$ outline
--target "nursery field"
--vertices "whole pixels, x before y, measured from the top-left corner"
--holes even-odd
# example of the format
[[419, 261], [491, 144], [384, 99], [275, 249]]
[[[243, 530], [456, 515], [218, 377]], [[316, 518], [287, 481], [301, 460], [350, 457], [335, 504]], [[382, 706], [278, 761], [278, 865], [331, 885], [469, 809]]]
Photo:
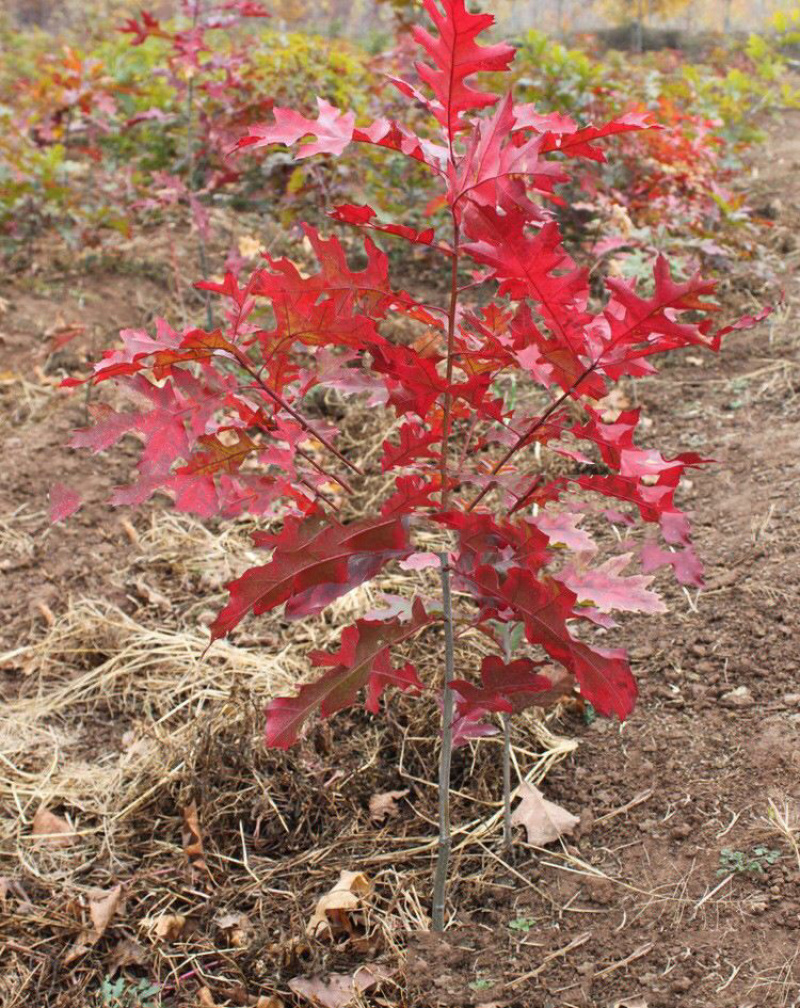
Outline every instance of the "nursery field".
[[800, 1005], [800, 504], [800, 94], [796, 75], [800, 11], [781, 16], [759, 35], [712, 42], [702, 54], [614, 52], [588, 36], [567, 46], [534, 31], [514, 40], [517, 58], [462, 0], [426, 0], [415, 36], [394, 32], [391, 5], [378, 5], [382, 35], [360, 42], [281, 30], [266, 3], [184, 4], [176, 17], [108, 5], [91, 29], [24, 27], [1, 15], [0, 119], [0, 418], [4, 467], [0, 503], [0, 1007], [69, 1008], [395, 1008], [788, 1008]]

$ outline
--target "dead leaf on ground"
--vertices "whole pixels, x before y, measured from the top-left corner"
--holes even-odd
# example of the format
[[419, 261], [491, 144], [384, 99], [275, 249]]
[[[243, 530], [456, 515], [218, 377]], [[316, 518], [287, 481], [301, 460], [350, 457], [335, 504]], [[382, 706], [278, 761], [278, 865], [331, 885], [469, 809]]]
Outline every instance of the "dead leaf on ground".
[[230, 945], [234, 947], [242, 947], [248, 944], [253, 925], [247, 916], [242, 913], [234, 912], [219, 916], [215, 920], [216, 925], [224, 932]]
[[91, 943], [86, 940], [87, 936], [87, 932], [82, 932], [80, 936], [66, 952], [62, 963], [66, 966], [70, 965], [89, 952], [91, 948]]
[[122, 968], [129, 966], [143, 966], [146, 961], [146, 952], [135, 940], [128, 938], [121, 938], [114, 947], [109, 957], [109, 972], [112, 977]]
[[344, 931], [351, 935], [355, 932], [350, 915], [364, 907], [364, 899], [371, 891], [371, 884], [364, 873], [342, 870], [335, 886], [319, 900], [306, 929], [308, 934], [316, 936]]
[[608, 395], [598, 401], [597, 408], [601, 415], [602, 420], [607, 423], [614, 422], [622, 411], [630, 408], [631, 403], [623, 389], [618, 386], [610, 391]]
[[119, 883], [110, 890], [92, 889], [89, 896], [89, 914], [92, 924], [92, 928], [82, 930], [75, 942], [68, 950], [63, 961], [68, 965], [84, 955], [102, 938], [110, 923], [120, 906], [123, 895], [123, 886]]
[[93, 889], [90, 894], [89, 901], [89, 911], [93, 926], [93, 932], [96, 941], [100, 939], [109, 925], [111, 920], [120, 907], [123, 895], [123, 886], [119, 883], [110, 890]]
[[189, 805], [182, 809], [183, 826], [182, 831], [182, 842], [183, 848], [191, 867], [206, 874], [211, 875], [205, 860], [203, 839], [196, 802], [192, 801]]
[[253, 1005], [253, 1008], [285, 1008], [285, 1004], [282, 999], [275, 995], [260, 995]]
[[186, 925], [187, 921], [185, 915], [175, 914], [162, 914], [155, 918], [148, 919], [145, 923], [151, 926], [156, 937], [166, 941], [174, 941], [180, 937]]
[[326, 981], [320, 977], [298, 978], [289, 981], [289, 987], [294, 993], [308, 1001], [317, 1008], [345, 1008], [352, 1003], [357, 994], [365, 991], [391, 977], [391, 972], [382, 970], [378, 967], [360, 967], [354, 974], [330, 974]]
[[163, 593], [159, 592], [146, 583], [143, 577], [140, 577], [135, 580], [135, 585], [139, 594], [148, 604], [167, 612], [173, 608], [173, 603]]
[[265, 251], [265, 247], [259, 238], [249, 235], [242, 235], [237, 240], [239, 253], [242, 257], [247, 259], [256, 257]]
[[32, 829], [33, 836], [40, 840], [46, 845], [54, 849], [64, 849], [73, 845], [76, 841], [76, 833], [67, 821], [51, 812], [43, 806], [38, 809], [33, 818]]
[[528, 842], [535, 846], [544, 846], [564, 836], [572, 833], [579, 822], [579, 818], [556, 804], [545, 799], [541, 791], [531, 784], [522, 783], [515, 794], [522, 799], [512, 815], [512, 824], [525, 826]]
[[407, 790], [393, 791], [374, 794], [369, 801], [369, 812], [371, 820], [377, 823], [383, 823], [387, 817], [392, 818], [398, 815], [399, 811], [397, 805], [397, 801], [409, 794], [408, 788]]

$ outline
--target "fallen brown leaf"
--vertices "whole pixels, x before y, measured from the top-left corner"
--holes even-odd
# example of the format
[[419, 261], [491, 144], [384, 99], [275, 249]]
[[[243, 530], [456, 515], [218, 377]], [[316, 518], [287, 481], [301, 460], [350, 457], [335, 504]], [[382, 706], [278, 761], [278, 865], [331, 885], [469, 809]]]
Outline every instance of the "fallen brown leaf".
[[248, 944], [249, 938], [253, 925], [246, 915], [235, 912], [233, 913], [225, 914], [215, 919], [216, 925], [222, 930], [226, 932], [229, 943], [235, 947], [241, 947]]
[[143, 948], [135, 941], [129, 938], [122, 938], [116, 944], [109, 955], [109, 972], [112, 976], [122, 968], [133, 965], [140, 966], [146, 963], [146, 954]]
[[91, 943], [85, 940], [87, 936], [87, 932], [82, 932], [80, 936], [66, 952], [63, 961], [64, 965], [70, 965], [91, 950]]
[[391, 973], [382, 971], [376, 967], [361, 967], [353, 974], [331, 974], [326, 981], [320, 977], [298, 978], [289, 981], [289, 986], [292, 991], [318, 1008], [345, 1008], [352, 1003], [357, 994], [367, 990], [390, 977]]
[[392, 818], [398, 815], [399, 810], [397, 806], [397, 801], [409, 794], [408, 789], [400, 791], [392, 791], [375, 794], [369, 799], [369, 811], [371, 820], [377, 823], [383, 823], [387, 817]]
[[183, 827], [182, 832], [182, 843], [184, 851], [190, 864], [195, 870], [210, 874], [204, 855], [204, 849], [203, 838], [199, 820], [199, 815], [196, 803], [193, 801], [182, 810]]
[[265, 249], [265, 247], [259, 238], [249, 235], [242, 235], [237, 240], [238, 247], [240, 255], [245, 258], [252, 258], [262, 253]]
[[371, 888], [370, 882], [363, 873], [342, 870], [335, 886], [319, 900], [306, 929], [308, 934], [316, 936], [326, 933], [330, 935], [337, 931], [344, 931], [352, 935], [354, 930], [350, 915], [363, 908], [365, 897], [369, 895]]
[[91, 890], [89, 901], [89, 911], [93, 926], [94, 941], [99, 940], [105, 932], [112, 918], [118, 910], [123, 894], [123, 886], [119, 884], [107, 891], [98, 889]]
[[512, 816], [512, 824], [523, 825], [526, 831], [528, 842], [535, 846], [543, 846], [573, 832], [579, 822], [579, 818], [556, 804], [545, 799], [540, 790], [531, 784], [522, 783], [516, 793], [521, 800]]
[[101, 939], [118, 909], [122, 900], [123, 886], [119, 884], [110, 890], [92, 889], [89, 896], [89, 915], [93, 926], [89, 929], [83, 929], [74, 943], [65, 954], [64, 962], [67, 966], [84, 955]]
[[32, 832], [34, 836], [48, 846], [54, 849], [64, 849], [73, 845], [76, 840], [75, 832], [67, 821], [51, 812], [42, 805], [34, 815], [32, 826]]
[[609, 394], [597, 402], [597, 408], [601, 415], [602, 420], [607, 423], [614, 422], [618, 417], [621, 412], [629, 408], [631, 404], [623, 389], [618, 386], [612, 389]]
[[157, 938], [169, 941], [173, 941], [180, 937], [187, 923], [185, 916], [178, 914], [163, 914], [149, 921]]

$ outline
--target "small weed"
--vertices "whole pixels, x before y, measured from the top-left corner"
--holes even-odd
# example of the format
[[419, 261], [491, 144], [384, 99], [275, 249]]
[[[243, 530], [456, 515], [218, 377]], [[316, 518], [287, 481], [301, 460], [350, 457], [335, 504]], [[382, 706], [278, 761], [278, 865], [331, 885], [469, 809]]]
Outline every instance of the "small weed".
[[773, 849], [760, 845], [752, 848], [749, 854], [743, 851], [727, 848], [723, 848], [720, 852], [718, 875], [726, 875], [732, 873], [746, 873], [765, 874], [765, 866], [774, 864], [781, 856], [781, 850]]
[[527, 917], [519, 917], [509, 922], [508, 927], [512, 930], [527, 933], [535, 926], [536, 922], [534, 919]]
[[157, 1000], [161, 987], [144, 978], [133, 984], [122, 976], [114, 980], [106, 976], [97, 995], [96, 1002], [99, 1008], [157, 1008], [161, 999]]
[[495, 981], [488, 978], [479, 978], [469, 983], [470, 989], [477, 991], [483, 991], [489, 989], [494, 985]]

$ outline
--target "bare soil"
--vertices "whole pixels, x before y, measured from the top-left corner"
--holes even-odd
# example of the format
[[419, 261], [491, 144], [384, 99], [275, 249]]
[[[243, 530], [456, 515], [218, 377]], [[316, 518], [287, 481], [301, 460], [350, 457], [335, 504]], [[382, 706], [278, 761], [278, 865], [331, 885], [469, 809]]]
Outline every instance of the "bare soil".
[[[289, 989], [290, 981], [379, 963], [393, 977], [365, 993], [363, 1004], [438, 1006], [717, 1008], [800, 1004], [800, 688], [798, 668], [800, 504], [800, 359], [797, 327], [800, 118], [788, 114], [755, 157], [746, 192], [775, 219], [765, 231], [763, 256], [723, 282], [730, 312], [754, 307], [773, 268], [786, 297], [769, 324], [732, 338], [719, 358], [683, 356], [636, 390], [660, 444], [712, 454], [721, 464], [699, 472], [686, 492], [709, 585], [699, 596], [664, 581], [670, 614], [627, 622], [626, 635], [642, 691], [636, 713], [622, 726], [566, 709], [548, 729], [578, 745], [566, 758], [553, 759], [542, 786], [547, 797], [582, 817], [577, 837], [543, 851], [517, 843], [511, 865], [502, 860], [498, 831], [466, 840], [456, 853], [450, 897], [454, 917], [444, 938], [425, 931], [434, 812], [434, 717], [400, 700], [381, 724], [354, 710], [318, 728], [290, 755], [265, 753], [258, 739], [263, 692], [291, 681], [293, 654], [318, 641], [309, 627], [255, 622], [209, 670], [189, 663], [226, 574], [198, 524], [174, 525], [158, 506], [127, 517], [111, 513], [102, 502], [111, 486], [128, 481], [134, 457], [122, 448], [99, 461], [63, 449], [70, 430], [85, 423], [85, 402], [56, 390], [59, 375], [107, 345], [117, 328], [149, 322], [146, 306], [175, 302], [175, 270], [193, 276], [190, 252], [168, 253], [169, 235], [139, 235], [114, 266], [54, 259], [42, 243], [4, 292], [0, 345], [4, 478], [0, 488], [1, 710], [0, 1005], [94, 1006], [103, 977], [155, 978], [165, 1005], [308, 1005]], [[455, 760], [455, 820], [463, 825], [497, 812], [497, 746], [487, 743]], [[306, 936], [306, 921], [343, 869], [366, 872], [374, 888], [366, 906], [333, 941]], [[46, 491], [55, 480], [81, 487], [91, 503], [65, 526], [47, 527]], [[31, 837], [33, 815], [41, 804], [68, 820], [80, 834], [70, 847], [45, 849]], [[121, 883], [125, 897], [101, 937], [86, 944], [94, 889], [108, 892]], [[135, 649], [135, 627], [150, 632], [154, 658], [115, 680], [112, 660]], [[93, 803], [87, 777], [118, 771], [132, 801], [115, 807], [113, 793]], [[396, 818], [379, 827], [366, 811], [371, 794], [406, 790]], [[514, 736], [523, 773], [543, 741], [525, 721]], [[204, 849], [198, 857], [181, 833], [192, 801], [199, 810]], [[85, 334], [53, 355], [49, 331], [76, 322]], [[233, 677], [256, 647], [276, 661]], [[184, 918], [174, 935], [157, 933], [166, 914]], [[160, 674], [162, 697], [138, 684]], [[245, 552], [246, 526], [233, 544]]]

